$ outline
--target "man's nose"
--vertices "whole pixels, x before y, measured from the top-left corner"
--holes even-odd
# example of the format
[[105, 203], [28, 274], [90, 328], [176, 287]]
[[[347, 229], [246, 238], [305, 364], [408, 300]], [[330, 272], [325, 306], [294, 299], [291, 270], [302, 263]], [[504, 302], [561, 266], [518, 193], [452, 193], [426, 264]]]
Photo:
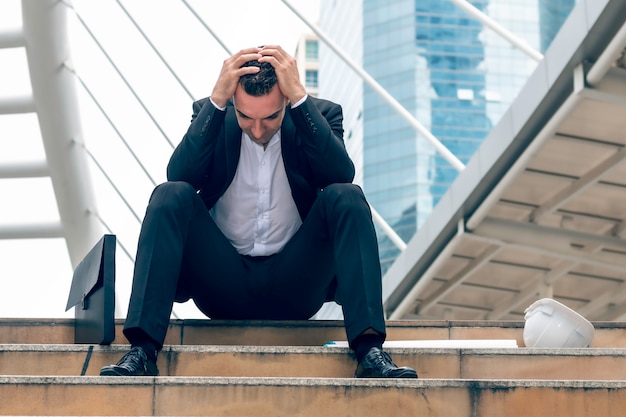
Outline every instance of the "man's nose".
[[253, 121], [252, 132], [255, 137], [255, 138], [259, 139], [262, 137], [263, 129], [261, 121], [255, 121], [254, 123]]

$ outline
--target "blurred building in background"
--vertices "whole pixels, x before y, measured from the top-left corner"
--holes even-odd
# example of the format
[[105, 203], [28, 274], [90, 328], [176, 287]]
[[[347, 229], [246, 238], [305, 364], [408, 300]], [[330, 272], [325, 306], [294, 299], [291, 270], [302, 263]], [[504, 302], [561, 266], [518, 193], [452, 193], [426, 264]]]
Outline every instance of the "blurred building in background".
[[300, 37], [295, 53], [295, 58], [297, 61], [300, 78], [303, 82], [308, 94], [314, 96], [318, 96], [319, 81], [318, 83], [319, 63], [319, 40], [313, 33], [307, 33]]
[[[509, 106], [536, 66], [535, 61], [449, 0], [366, 0], [346, 2], [321, 0], [320, 28], [421, 123], [465, 164]], [[458, 173], [448, 162], [374, 91], [362, 82], [337, 55], [324, 44], [320, 44], [319, 95], [342, 103], [345, 113], [346, 143], [362, 174], [358, 181], [363, 187], [370, 203], [406, 243], [431, 213]], [[541, 52], [545, 51], [575, 4], [576, 0], [470, 0], [472, 5]], [[382, 232], [378, 234], [383, 273], [387, 270], [400, 251]]]

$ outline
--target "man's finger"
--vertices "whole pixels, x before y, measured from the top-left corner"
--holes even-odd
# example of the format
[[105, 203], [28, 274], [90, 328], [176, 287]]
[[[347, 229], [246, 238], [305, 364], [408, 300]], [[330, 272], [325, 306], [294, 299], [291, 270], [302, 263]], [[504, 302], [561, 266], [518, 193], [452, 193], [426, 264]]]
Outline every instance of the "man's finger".
[[260, 70], [261, 69], [257, 66], [246, 66], [248, 67], [243, 67], [239, 68], [236, 72], [237, 76], [241, 77], [241, 76], [249, 74], [254, 74], [259, 72]]
[[273, 57], [278, 60], [283, 57], [284, 53], [284, 52], [280, 46], [266, 46], [258, 52], [258, 53], [264, 57]]

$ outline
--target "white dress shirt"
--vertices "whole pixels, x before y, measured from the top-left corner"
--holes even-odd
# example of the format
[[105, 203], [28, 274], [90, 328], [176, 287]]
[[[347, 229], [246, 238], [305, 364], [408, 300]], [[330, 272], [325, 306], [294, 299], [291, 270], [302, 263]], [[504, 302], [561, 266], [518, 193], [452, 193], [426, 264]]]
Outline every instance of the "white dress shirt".
[[239, 163], [233, 180], [224, 194], [217, 202], [212, 211], [214, 221], [235, 248], [240, 254], [254, 256], [265, 256], [279, 252], [296, 232], [302, 223], [290, 189], [284, 166], [281, 149], [280, 129], [270, 140], [265, 150], [263, 146], [255, 143], [243, 132]]

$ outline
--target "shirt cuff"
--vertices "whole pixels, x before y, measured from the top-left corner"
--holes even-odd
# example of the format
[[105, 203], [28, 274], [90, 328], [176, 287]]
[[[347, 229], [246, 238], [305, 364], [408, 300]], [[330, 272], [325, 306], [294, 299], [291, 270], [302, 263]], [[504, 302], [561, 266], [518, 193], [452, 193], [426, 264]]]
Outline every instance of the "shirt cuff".
[[212, 103], [214, 107], [218, 109], [218, 110], [225, 111], [226, 107], [221, 107], [215, 104], [215, 102], [209, 97], [210, 102]]
[[301, 99], [297, 102], [292, 104], [291, 107], [292, 109], [297, 107], [303, 103], [308, 97], [308, 94]]

